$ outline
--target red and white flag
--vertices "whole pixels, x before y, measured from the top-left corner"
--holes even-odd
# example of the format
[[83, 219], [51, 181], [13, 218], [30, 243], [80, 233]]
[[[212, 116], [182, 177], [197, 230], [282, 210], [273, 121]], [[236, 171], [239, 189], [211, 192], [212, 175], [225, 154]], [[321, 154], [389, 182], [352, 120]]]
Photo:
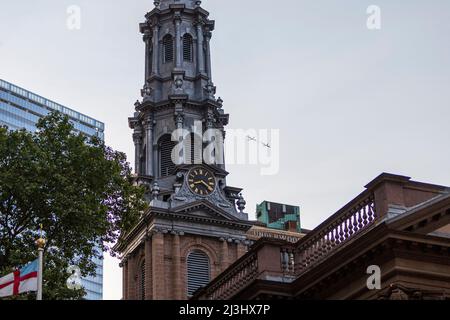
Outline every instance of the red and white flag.
[[37, 291], [38, 287], [38, 259], [25, 266], [19, 270], [14, 271], [13, 273], [9, 274], [4, 277], [0, 278], [0, 298], [5, 297], [14, 296], [26, 292]]

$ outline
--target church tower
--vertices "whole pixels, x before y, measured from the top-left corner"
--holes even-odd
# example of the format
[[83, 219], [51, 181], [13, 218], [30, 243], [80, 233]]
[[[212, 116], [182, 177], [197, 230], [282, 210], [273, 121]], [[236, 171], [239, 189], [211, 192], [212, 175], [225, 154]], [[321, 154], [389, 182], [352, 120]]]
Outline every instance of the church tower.
[[135, 114], [129, 120], [135, 147], [135, 170], [138, 183], [147, 186], [147, 196], [150, 206], [139, 222], [115, 247], [121, 252], [123, 273], [123, 299], [185, 299], [218, 275], [247, 251], [249, 243], [245, 234], [252, 226], [245, 211], [245, 202], [241, 194], [242, 189], [227, 185], [223, 149], [225, 130], [229, 117], [223, 110], [223, 101], [216, 97], [216, 88], [212, 79], [210, 41], [216, 23], [209, 19], [209, 13], [201, 7], [201, 1], [185, 0], [162, 0], [154, 2], [155, 8], [145, 16], [145, 22], [139, 25], [145, 44], [145, 77], [140, 100], [135, 103]]

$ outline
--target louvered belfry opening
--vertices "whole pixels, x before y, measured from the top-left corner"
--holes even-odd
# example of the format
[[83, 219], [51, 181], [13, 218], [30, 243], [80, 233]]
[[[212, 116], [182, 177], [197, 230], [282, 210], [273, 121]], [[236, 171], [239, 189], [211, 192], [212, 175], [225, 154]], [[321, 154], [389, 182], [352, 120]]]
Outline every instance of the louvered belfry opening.
[[206, 286], [210, 281], [210, 262], [208, 256], [203, 252], [199, 250], [196, 250], [191, 252], [188, 256], [187, 261], [187, 292], [188, 296], [192, 296], [195, 291], [202, 287]]
[[175, 165], [172, 160], [172, 150], [176, 147], [176, 143], [171, 140], [171, 134], [166, 134], [160, 138], [158, 145], [159, 147], [159, 152], [160, 174], [161, 177], [165, 177], [171, 175], [175, 169]]
[[141, 300], [145, 300], [145, 260], [141, 263], [140, 270], [140, 296]]
[[192, 62], [193, 58], [193, 39], [191, 35], [189, 34], [185, 34], [183, 37], [183, 60], [185, 61]]
[[[191, 132], [189, 136], [187, 137], [188, 141], [187, 145], [191, 147], [186, 151], [186, 156], [189, 161], [190, 161], [189, 164], [200, 164], [204, 161], [202, 161], [203, 157], [203, 146], [202, 137], [195, 134], [195, 133]], [[198, 143], [197, 149], [196, 147], [195, 143]]]
[[163, 51], [164, 61], [165, 63], [169, 62], [173, 62], [174, 56], [174, 46], [173, 37], [170, 35], [166, 35], [163, 39]]

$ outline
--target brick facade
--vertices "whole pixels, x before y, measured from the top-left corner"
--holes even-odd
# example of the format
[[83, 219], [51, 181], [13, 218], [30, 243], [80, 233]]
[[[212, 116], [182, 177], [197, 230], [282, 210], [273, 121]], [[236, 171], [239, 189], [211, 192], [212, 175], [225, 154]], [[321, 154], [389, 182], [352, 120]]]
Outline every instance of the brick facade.
[[201, 236], [180, 234], [176, 232], [155, 232], [145, 240], [122, 265], [123, 269], [123, 298], [127, 300], [140, 300], [142, 278], [141, 265], [145, 261], [145, 300], [180, 300], [187, 299], [187, 256], [194, 250], [200, 250], [208, 256], [210, 262], [211, 272], [210, 276], [212, 280], [226, 269], [229, 265], [247, 252], [247, 244], [231, 242], [227, 240]]

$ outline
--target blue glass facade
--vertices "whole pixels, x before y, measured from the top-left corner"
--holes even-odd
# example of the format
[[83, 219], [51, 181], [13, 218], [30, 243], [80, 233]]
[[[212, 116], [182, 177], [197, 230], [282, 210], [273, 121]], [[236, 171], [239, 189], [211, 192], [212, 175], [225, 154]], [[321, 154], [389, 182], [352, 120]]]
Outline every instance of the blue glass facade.
[[[31, 132], [36, 132], [36, 124], [39, 119], [53, 111], [57, 110], [69, 116], [71, 122], [76, 130], [90, 136], [97, 136], [104, 141], [104, 124], [92, 118], [75, 111], [71, 109], [44, 98], [31, 92], [0, 79], [0, 125], [5, 125], [12, 130], [25, 129]], [[99, 259], [94, 259], [96, 266], [96, 277], [87, 277], [82, 279], [82, 283], [87, 293], [86, 300], [102, 300], [103, 296], [103, 260]]]
[[68, 115], [75, 129], [90, 136], [97, 136], [104, 141], [104, 124], [92, 118], [61, 105], [0, 79], [0, 123], [7, 126], [12, 129], [17, 129], [24, 128], [33, 132], [36, 130], [36, 123], [38, 119], [48, 114], [52, 111], [56, 110]]

